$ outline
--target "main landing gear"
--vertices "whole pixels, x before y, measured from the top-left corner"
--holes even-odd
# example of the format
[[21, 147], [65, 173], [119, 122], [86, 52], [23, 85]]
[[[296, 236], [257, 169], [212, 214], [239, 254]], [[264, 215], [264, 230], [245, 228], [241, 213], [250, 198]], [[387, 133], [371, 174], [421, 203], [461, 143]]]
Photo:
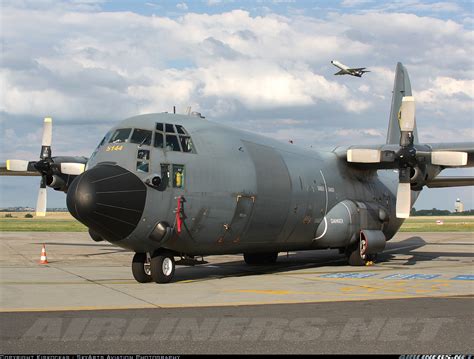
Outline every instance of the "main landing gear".
[[175, 272], [175, 265], [174, 256], [171, 252], [165, 251], [155, 253], [155, 254], [151, 257], [145, 253], [136, 253], [133, 258], [132, 265], [132, 273], [137, 282], [142, 283], [152, 282], [161, 283], [167, 283], [172, 280]]
[[360, 239], [346, 248], [345, 253], [349, 265], [356, 266], [365, 266], [370, 262], [374, 262], [376, 258], [376, 254], [366, 254], [367, 248], [367, 241], [365, 237], [361, 237]]

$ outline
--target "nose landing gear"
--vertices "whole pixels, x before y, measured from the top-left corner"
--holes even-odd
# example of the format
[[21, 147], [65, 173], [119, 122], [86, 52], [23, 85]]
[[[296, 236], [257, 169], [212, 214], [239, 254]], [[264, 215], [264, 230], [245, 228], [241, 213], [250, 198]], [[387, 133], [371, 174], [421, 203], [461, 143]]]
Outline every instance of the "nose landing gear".
[[137, 282], [142, 283], [152, 282], [150, 263], [150, 259], [146, 253], [135, 253], [132, 262], [132, 272], [133, 276]]
[[161, 283], [169, 283], [173, 278], [175, 271], [175, 266], [174, 255], [170, 252], [164, 251], [156, 253], [151, 257], [145, 253], [136, 253], [133, 258], [132, 265], [132, 273], [137, 282], [142, 283], [152, 282]]

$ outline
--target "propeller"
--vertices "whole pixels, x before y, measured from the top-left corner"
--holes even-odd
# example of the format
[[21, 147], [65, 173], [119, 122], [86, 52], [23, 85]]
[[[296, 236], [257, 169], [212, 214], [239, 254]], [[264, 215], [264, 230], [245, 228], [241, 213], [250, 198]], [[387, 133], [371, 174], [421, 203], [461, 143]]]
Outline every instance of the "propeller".
[[[51, 183], [49, 180], [55, 175], [59, 174], [76, 176], [85, 171], [85, 163], [67, 162], [61, 162], [61, 160], [56, 157], [56, 163], [52, 156], [52, 152], [51, 148], [52, 140], [52, 118], [48, 117], [44, 118], [42, 139], [40, 157], [40, 161], [31, 161], [12, 159], [6, 161], [6, 167], [7, 171], [24, 172], [39, 172], [41, 176], [40, 186], [38, 194], [36, 209], [36, 216], [46, 216], [47, 200], [47, 185]], [[67, 159], [63, 157], [62, 160]]]
[[398, 116], [398, 120], [400, 132], [400, 141], [399, 146], [395, 145], [385, 145], [378, 149], [351, 148], [347, 152], [347, 161], [354, 163], [383, 163], [382, 168], [398, 168], [399, 172], [399, 181], [397, 190], [396, 209], [396, 214], [397, 218], [408, 218], [410, 213], [411, 205], [412, 173], [416, 173], [427, 165], [433, 165], [447, 167], [457, 167], [467, 165], [468, 155], [466, 152], [449, 151], [433, 151], [429, 146], [414, 144], [415, 112], [415, 101], [413, 96], [403, 96]]

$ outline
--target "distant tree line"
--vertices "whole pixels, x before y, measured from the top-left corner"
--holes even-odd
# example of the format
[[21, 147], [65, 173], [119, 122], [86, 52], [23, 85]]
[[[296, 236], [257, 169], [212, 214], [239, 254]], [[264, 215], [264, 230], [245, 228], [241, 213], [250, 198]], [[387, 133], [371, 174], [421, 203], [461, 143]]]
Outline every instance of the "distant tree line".
[[436, 208], [430, 209], [415, 210], [417, 209], [413, 207], [410, 213], [410, 216], [467, 216], [474, 215], [474, 209], [469, 210], [462, 212], [452, 212], [448, 210], [441, 210]]

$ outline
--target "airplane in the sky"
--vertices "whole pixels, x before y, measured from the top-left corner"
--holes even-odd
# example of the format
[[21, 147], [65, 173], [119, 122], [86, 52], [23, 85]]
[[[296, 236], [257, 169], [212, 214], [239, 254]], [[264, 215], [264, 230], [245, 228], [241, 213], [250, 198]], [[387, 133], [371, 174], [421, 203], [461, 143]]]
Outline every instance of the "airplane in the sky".
[[333, 75], [349, 75], [357, 77], [362, 77], [363, 74], [371, 71], [365, 70], [366, 68], [365, 67], [359, 68], [350, 68], [347, 66], [341, 63], [336, 60], [332, 60], [331, 63], [335, 66], [341, 70]]
[[335, 248], [346, 254], [349, 265], [364, 265], [384, 250], [387, 241], [394, 236], [404, 221], [423, 187], [445, 187], [474, 185], [473, 177], [438, 177], [445, 167], [474, 167], [474, 142], [422, 144], [418, 142], [415, 114], [415, 104], [407, 71], [400, 62], [396, 71], [386, 144], [339, 147], [330, 152], [316, 151], [281, 142], [205, 120], [201, 115], [163, 113], [134, 116], [119, 123], [108, 132], [88, 159], [81, 157], [53, 157], [51, 151], [51, 119], [45, 119], [42, 148], [39, 161], [9, 160], [0, 170], [2, 175], [41, 175], [41, 183], [37, 212], [46, 211], [46, 187], [67, 192], [67, 208], [73, 216], [88, 227], [91, 237], [96, 241], [104, 240], [135, 252], [132, 263], [132, 274], [138, 282], [166, 283], [172, 280], [176, 264], [192, 264], [198, 256], [242, 253], [246, 263], [253, 265], [275, 263], [279, 252]]

